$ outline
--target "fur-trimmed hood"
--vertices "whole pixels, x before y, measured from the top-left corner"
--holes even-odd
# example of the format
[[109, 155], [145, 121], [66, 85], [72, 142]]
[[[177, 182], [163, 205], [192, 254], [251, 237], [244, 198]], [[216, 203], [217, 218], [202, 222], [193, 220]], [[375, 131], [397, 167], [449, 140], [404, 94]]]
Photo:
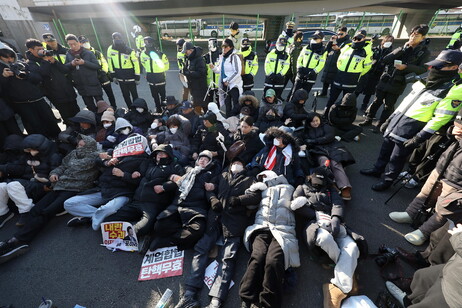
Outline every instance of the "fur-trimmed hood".
[[259, 100], [253, 95], [249, 93], [245, 92], [239, 98], [239, 103], [242, 107], [243, 106], [245, 101], [248, 100], [249, 100], [252, 102], [252, 106], [255, 108], [259, 108]]
[[272, 145], [273, 143], [273, 139], [276, 138], [282, 138], [284, 144], [289, 145], [287, 144], [291, 144], [294, 151], [298, 152], [299, 151], [299, 147], [297, 142], [293, 135], [282, 130], [282, 129], [275, 127], [272, 127], [268, 128], [263, 139], [266, 146]]

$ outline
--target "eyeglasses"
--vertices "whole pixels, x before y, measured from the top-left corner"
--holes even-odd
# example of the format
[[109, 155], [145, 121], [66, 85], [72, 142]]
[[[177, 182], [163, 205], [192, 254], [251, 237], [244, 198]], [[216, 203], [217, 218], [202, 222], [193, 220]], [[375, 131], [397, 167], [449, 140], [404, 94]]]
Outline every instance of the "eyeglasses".
[[354, 40], [352, 41], [360, 41], [363, 39], [361, 38], [356, 37], [352, 39]]

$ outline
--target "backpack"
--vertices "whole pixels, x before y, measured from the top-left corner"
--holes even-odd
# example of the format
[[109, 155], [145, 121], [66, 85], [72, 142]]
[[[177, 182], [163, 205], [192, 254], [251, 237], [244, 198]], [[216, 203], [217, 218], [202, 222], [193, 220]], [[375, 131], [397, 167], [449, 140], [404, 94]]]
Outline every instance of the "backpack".
[[233, 60], [234, 56], [238, 56], [241, 63], [241, 76], [244, 75], [245, 75], [245, 62], [242, 54], [238, 53], [236, 53], [232, 55], [230, 61], [231, 65], [233, 62]]

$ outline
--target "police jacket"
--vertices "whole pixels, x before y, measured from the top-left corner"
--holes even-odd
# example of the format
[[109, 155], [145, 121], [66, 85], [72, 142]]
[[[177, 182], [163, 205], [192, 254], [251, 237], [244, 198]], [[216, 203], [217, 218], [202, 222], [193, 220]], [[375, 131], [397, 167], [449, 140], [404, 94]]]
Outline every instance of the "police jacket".
[[454, 83], [452, 80], [446, 81], [444, 81], [432, 87], [426, 87], [424, 83], [420, 81], [413, 84], [411, 93], [407, 95], [399, 106], [388, 120], [389, 124], [384, 134], [385, 137], [389, 137], [399, 142], [403, 142], [416, 136], [422, 141], [427, 139], [453, 118], [461, 108], [462, 86], [461, 79]]
[[53, 51], [53, 55], [56, 60], [62, 64], [65, 64], [66, 60], [66, 56], [68, 49], [69, 48], [64, 47], [58, 43], [57, 46], [57, 50], [54, 50], [45, 43], [43, 43], [45, 49], [47, 50], [51, 50]]
[[266, 56], [265, 63], [265, 76], [266, 74], [265, 82], [265, 86], [276, 86], [283, 87], [284, 83], [284, 77], [290, 68], [290, 56], [284, 51], [280, 52], [274, 49]]
[[166, 84], [166, 74], [165, 72], [169, 70], [169, 62], [167, 56], [163, 53], [157, 50], [147, 49], [140, 54], [140, 60], [141, 64], [146, 72], [146, 78], [149, 84], [159, 86]]
[[135, 39], [136, 51], [139, 53], [143, 52], [145, 49], [145, 45], [143, 36], [140, 33]]
[[128, 82], [139, 81], [140, 77], [140, 66], [138, 58], [136, 55], [135, 51], [125, 45], [116, 47], [112, 45], [110, 45], [107, 51], [107, 58], [109, 67], [109, 71], [112, 77], [122, 81]]
[[[309, 45], [304, 47], [301, 51], [297, 61], [297, 77], [302, 78], [312, 77], [308, 79], [314, 83], [316, 79], [316, 74], [318, 74], [324, 67], [327, 56], [327, 52], [323, 47], [317, 50], [313, 50]], [[310, 71], [314, 71], [315, 75], [311, 76], [309, 75]]]
[[460, 48], [462, 32], [462, 27], [460, 27], [452, 36], [450, 40], [450, 41], [446, 47], [446, 49], [456, 49], [456, 47]]
[[[102, 91], [101, 84], [98, 78], [98, 72], [101, 68], [101, 67], [96, 57], [92, 52], [81, 47], [81, 49], [76, 53], [71, 50], [69, 50], [66, 56], [66, 66], [71, 70], [71, 74], [74, 84], [78, 91], [81, 96], [102, 96]], [[85, 61], [84, 65], [72, 66], [71, 62], [75, 59], [76, 54], [79, 54], [81, 59]]]
[[341, 49], [339, 57], [337, 61], [337, 66], [338, 70], [334, 79], [333, 85], [343, 89], [354, 89], [357, 85], [360, 77], [366, 74], [372, 68], [373, 55], [371, 47], [372, 43], [369, 41], [364, 41], [365, 43], [364, 47], [354, 48], [353, 49], [354, 43], [348, 43]]
[[109, 76], [108, 77], [109, 69], [108, 62], [102, 53], [92, 47], [90, 47], [89, 51], [93, 52], [101, 67], [99, 71], [98, 72], [98, 78], [103, 86], [110, 83]]
[[[424, 73], [428, 70], [424, 64], [429, 61], [430, 53], [427, 46], [427, 41], [422, 41], [419, 45], [414, 48], [407, 46], [397, 48], [387, 55], [382, 60], [385, 65], [385, 69], [377, 86], [377, 89], [386, 92], [397, 94], [401, 95], [406, 87], [405, 75], [412, 73], [419, 75]], [[407, 68], [403, 70], [397, 70], [394, 66], [394, 60], [401, 60], [403, 64], [407, 65]]]
[[[333, 42], [329, 41], [326, 46], [326, 50], [328, 54], [327, 57], [325, 67], [323, 72], [321, 81], [324, 83], [332, 83], [335, 76], [337, 72], [337, 61], [340, 54], [341, 49], [339, 50], [332, 50]], [[337, 39], [337, 47], [342, 48], [347, 44], [351, 42], [349, 35], [347, 35], [341, 39]]]
[[238, 53], [242, 54], [244, 60], [245, 68], [245, 74], [251, 74], [253, 77], [257, 74], [259, 66], [258, 63], [258, 57], [256, 53], [257, 52], [252, 51], [252, 47], [249, 46], [249, 49], [245, 51], [241, 51]]
[[[218, 87], [219, 82], [220, 74], [214, 72], [209, 66], [209, 64], [213, 64], [214, 66], [218, 65], [219, 61], [220, 51], [219, 53], [218, 49], [214, 52], [210, 51], [203, 56], [204, 58], [207, 69], [207, 85], [213, 89], [217, 89]], [[214, 85], [211, 85], [211, 84], [213, 80]]]
[[184, 68], [184, 66], [186, 59], [186, 55], [181, 52], [183, 51], [178, 51], [177, 54], [177, 61], [178, 67], [180, 71]]

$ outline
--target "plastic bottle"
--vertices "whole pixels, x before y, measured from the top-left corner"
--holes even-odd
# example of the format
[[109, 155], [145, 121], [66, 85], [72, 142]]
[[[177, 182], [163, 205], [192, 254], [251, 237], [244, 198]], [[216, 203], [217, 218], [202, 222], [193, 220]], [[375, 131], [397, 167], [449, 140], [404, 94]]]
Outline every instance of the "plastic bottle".
[[173, 291], [167, 288], [166, 290], [159, 301], [155, 307], [156, 308], [168, 308], [171, 304], [173, 299], [172, 294], [173, 296]]

